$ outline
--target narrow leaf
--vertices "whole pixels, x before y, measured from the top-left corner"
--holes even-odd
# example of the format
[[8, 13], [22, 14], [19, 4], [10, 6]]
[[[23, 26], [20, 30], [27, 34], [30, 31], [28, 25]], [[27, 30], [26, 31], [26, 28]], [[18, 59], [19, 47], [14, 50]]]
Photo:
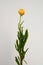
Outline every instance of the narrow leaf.
[[20, 65], [17, 57], [15, 57], [15, 60], [18, 65]]
[[26, 64], [28, 63], [24, 60], [24, 61]]

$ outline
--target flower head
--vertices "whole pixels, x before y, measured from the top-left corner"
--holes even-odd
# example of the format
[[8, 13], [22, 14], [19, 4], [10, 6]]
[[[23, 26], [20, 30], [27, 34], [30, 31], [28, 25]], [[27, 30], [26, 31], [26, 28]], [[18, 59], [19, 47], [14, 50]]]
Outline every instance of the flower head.
[[22, 15], [26, 14], [25, 13], [24, 9], [19, 9], [18, 13], [22, 16]]

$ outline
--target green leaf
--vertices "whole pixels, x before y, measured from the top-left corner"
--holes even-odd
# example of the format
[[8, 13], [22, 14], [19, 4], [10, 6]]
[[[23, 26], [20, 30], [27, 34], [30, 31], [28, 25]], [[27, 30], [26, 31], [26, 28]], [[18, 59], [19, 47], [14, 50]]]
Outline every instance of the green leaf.
[[21, 25], [25, 22], [23, 20], [20, 25]]
[[26, 39], [24, 41], [25, 43], [28, 37], [28, 30], [26, 29], [24, 38]]
[[26, 29], [23, 41], [23, 47], [24, 47], [28, 37], [28, 30]]
[[16, 50], [17, 48], [15, 43], [15, 45]]
[[15, 60], [18, 65], [20, 65], [20, 64], [17, 57], [15, 57]]
[[24, 60], [24, 61], [26, 64], [28, 63]]
[[16, 40], [16, 44], [18, 48], [18, 40]]
[[23, 42], [24, 36], [22, 32], [20, 30], [18, 33], [19, 45], [20, 50], [22, 47], [23, 49]]
[[19, 31], [17, 36], [19, 40], [20, 42], [22, 38], [23, 40], [23, 33], [20, 31]]
[[27, 52], [29, 48], [27, 48], [25, 52], [26, 53]]
[[18, 52], [18, 47], [16, 43], [15, 46], [15, 47]]

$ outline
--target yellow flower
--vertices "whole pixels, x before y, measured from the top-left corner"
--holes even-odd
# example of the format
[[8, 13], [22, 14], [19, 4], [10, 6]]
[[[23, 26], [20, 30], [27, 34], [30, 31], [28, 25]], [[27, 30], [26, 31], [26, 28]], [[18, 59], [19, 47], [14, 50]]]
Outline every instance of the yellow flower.
[[22, 16], [22, 15], [26, 14], [25, 13], [24, 9], [19, 9], [18, 13]]

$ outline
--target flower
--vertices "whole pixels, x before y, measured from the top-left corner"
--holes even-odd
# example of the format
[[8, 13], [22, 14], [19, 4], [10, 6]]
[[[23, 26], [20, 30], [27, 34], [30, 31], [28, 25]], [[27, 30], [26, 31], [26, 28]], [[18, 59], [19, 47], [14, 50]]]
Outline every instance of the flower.
[[18, 13], [22, 16], [22, 15], [26, 14], [25, 13], [24, 9], [19, 9]]

